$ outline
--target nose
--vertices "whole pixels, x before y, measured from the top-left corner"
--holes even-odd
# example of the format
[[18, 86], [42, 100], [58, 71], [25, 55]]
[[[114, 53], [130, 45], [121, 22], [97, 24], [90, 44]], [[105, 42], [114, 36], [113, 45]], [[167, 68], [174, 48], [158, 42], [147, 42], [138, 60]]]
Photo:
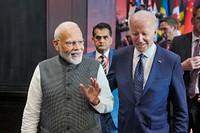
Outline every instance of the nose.
[[104, 42], [105, 40], [102, 36], [100, 39], [100, 42]]
[[74, 50], [75, 49], [79, 49], [78, 50], [83, 48], [84, 46], [78, 42], [75, 42], [73, 45]]
[[142, 34], [138, 34], [137, 41], [140, 42], [143, 40], [143, 35]]

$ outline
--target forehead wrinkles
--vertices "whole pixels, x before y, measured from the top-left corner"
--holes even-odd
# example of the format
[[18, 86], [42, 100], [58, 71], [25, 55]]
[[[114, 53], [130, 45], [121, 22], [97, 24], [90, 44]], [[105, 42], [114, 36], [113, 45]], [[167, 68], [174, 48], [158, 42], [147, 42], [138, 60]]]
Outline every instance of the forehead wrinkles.
[[82, 37], [82, 33], [79, 28], [75, 27], [76, 28], [72, 28], [67, 30], [63, 30], [62, 34], [61, 34], [63, 38], [63, 39], [67, 39], [76, 38], [81, 39]]

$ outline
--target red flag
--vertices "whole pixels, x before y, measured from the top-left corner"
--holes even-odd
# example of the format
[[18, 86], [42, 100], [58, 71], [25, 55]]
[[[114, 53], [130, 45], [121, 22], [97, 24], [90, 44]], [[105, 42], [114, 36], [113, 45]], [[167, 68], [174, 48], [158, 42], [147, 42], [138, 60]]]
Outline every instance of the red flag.
[[148, 9], [151, 13], [152, 11], [152, 0], [148, 0]]
[[174, 0], [174, 7], [172, 12], [173, 12], [174, 19], [175, 17], [179, 22], [180, 17], [179, 10], [179, 0]]
[[188, 4], [186, 10], [186, 16], [185, 14], [186, 18], [185, 16], [184, 30], [184, 34], [187, 33], [191, 32], [193, 28], [193, 26], [191, 22], [191, 19], [193, 15], [194, 4], [194, 0], [188, 0]]

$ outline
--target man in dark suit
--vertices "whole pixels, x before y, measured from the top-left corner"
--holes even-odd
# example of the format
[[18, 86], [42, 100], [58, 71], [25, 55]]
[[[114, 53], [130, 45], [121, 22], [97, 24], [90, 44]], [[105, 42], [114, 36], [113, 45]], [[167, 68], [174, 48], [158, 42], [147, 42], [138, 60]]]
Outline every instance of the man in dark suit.
[[182, 67], [184, 71], [184, 75], [183, 75], [187, 92], [188, 111], [189, 115], [189, 130], [192, 129], [194, 133], [200, 133], [200, 104], [199, 85], [200, 83], [199, 78], [200, 60], [199, 51], [196, 53], [198, 53], [196, 56], [195, 52], [199, 46], [200, 32], [200, 5], [196, 6], [198, 7], [195, 7], [191, 21], [194, 27], [193, 26], [193, 31], [184, 35], [179, 36], [174, 38], [174, 39], [171, 46], [170, 45], [170, 50], [174, 52], [180, 56], [181, 58], [182, 63]]
[[[105, 63], [105, 72], [107, 76], [107, 74], [112, 62], [112, 57], [115, 51], [115, 50], [110, 48], [110, 47], [112, 44], [112, 31], [111, 26], [107, 23], [102, 22], [102, 23], [97, 24], [93, 29], [92, 35], [93, 33], [93, 37], [92, 39], [95, 46], [96, 50], [90, 53], [86, 54], [86, 56], [93, 58], [100, 61], [101, 63], [101, 58], [103, 55]], [[114, 97], [114, 105], [113, 110], [111, 113], [101, 114], [100, 119], [101, 117], [102, 133], [117, 133], [117, 125], [118, 119], [117, 121], [118, 113], [119, 102], [118, 99], [118, 91], [116, 88], [116, 90], [112, 92], [112, 93]]]
[[176, 18], [175, 18], [171, 16], [168, 16], [160, 20], [160, 29], [162, 33], [162, 37], [163, 37], [165, 41], [161, 43], [159, 43], [160, 46], [166, 49], [169, 49], [169, 47], [172, 41], [175, 36], [178, 36], [178, 24], [179, 24]]
[[122, 48], [114, 53], [111, 67], [107, 76], [111, 89], [118, 88], [119, 98], [118, 129], [119, 133], [170, 133], [169, 114], [168, 116], [169, 110], [168, 106], [169, 104], [169, 100], [171, 101], [174, 107], [174, 118], [173, 133], [187, 133], [188, 118], [185, 88], [183, 78], [183, 73], [179, 56], [170, 51], [161, 48], [154, 44], [154, 39], [157, 34], [157, 29], [158, 23], [157, 23], [155, 15], [147, 11], [142, 10], [135, 13], [130, 16], [129, 21], [130, 35], [132, 39], [133, 45]]

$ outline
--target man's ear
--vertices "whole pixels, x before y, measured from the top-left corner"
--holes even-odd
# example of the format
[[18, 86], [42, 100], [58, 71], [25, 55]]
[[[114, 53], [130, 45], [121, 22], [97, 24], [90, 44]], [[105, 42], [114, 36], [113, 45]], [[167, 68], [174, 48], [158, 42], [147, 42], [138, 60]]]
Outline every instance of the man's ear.
[[191, 21], [192, 25], [194, 25], [195, 18], [193, 17], [192, 16]]
[[93, 36], [91, 40], [94, 42], [94, 38], [95, 39]]
[[158, 29], [157, 29], [155, 30], [154, 31], [154, 39], [157, 35]]
[[59, 45], [58, 41], [54, 39], [52, 42], [54, 46], [54, 48], [57, 50], [55, 51], [59, 51]]

